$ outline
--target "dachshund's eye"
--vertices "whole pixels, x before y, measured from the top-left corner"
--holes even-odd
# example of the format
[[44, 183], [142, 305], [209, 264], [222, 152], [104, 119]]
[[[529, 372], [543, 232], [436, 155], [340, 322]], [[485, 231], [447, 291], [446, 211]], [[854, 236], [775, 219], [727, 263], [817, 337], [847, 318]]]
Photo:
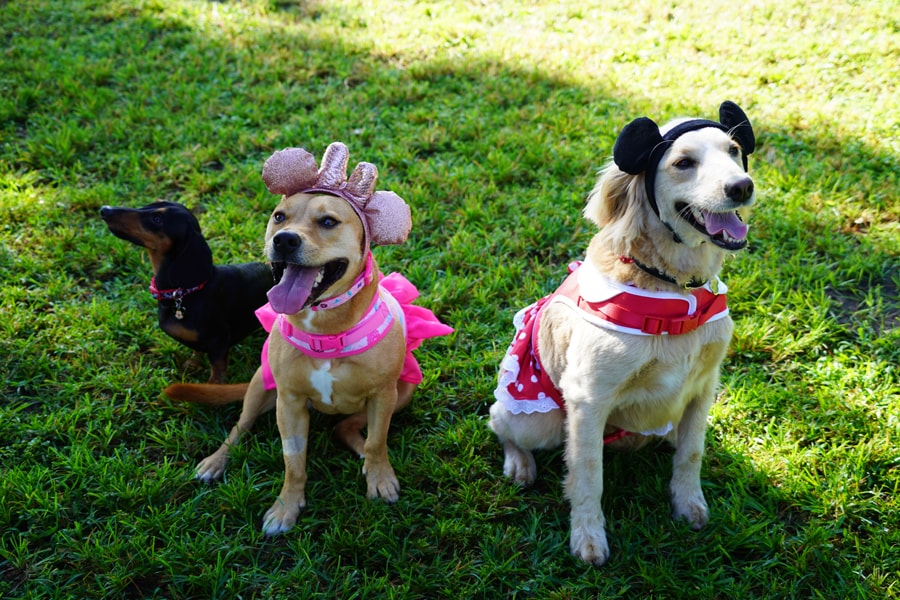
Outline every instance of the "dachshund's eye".
[[275, 212], [272, 216], [272, 221], [275, 223], [282, 223], [285, 219], [286, 218], [284, 213], [279, 211], [280, 212]]
[[325, 217], [320, 218], [318, 222], [320, 226], [326, 229], [332, 229], [336, 227], [341, 223], [333, 217], [327, 216], [323, 216]]
[[696, 161], [690, 158], [682, 158], [672, 164], [677, 170], [687, 170], [695, 166]]
[[162, 214], [158, 213], [154, 213], [153, 215], [152, 213], [151, 220], [152, 224], [159, 226], [163, 225], [163, 218]]

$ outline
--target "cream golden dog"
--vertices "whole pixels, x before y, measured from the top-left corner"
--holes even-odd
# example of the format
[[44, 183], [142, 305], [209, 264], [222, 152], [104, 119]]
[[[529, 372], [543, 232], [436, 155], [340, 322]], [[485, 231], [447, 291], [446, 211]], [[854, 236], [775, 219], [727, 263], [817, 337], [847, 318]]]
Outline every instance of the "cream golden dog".
[[720, 108], [720, 122], [697, 119], [676, 121], [660, 129], [650, 118], [637, 119], [624, 128], [616, 142], [613, 162], [603, 171], [586, 204], [585, 216], [601, 227], [587, 248], [585, 260], [555, 293], [516, 315], [517, 334], [501, 367], [495, 402], [490, 409], [490, 426], [505, 448], [504, 473], [523, 485], [531, 484], [537, 475], [532, 450], [565, 444], [565, 492], [571, 507], [570, 551], [577, 557], [598, 567], [608, 559], [609, 551], [602, 508], [604, 444], [635, 447], [660, 436], [676, 445], [670, 489], [674, 518], [685, 518], [695, 530], [708, 522], [708, 509], [699, 481], [708, 413], [719, 385], [719, 372], [733, 329], [718, 274], [726, 255], [746, 246], [748, 208], [755, 202], [754, 184], [746, 172], [748, 156], [756, 142], [748, 118], [737, 105], [726, 101]]

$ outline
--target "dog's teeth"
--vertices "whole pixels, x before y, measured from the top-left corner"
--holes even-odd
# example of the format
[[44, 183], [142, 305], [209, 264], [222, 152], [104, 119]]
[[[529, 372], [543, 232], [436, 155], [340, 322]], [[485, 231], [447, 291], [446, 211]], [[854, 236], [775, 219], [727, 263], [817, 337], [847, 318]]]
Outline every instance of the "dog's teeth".
[[315, 285], [319, 285], [322, 281], [324, 277], [324, 273], [321, 269], [317, 274], [315, 281]]
[[701, 225], [705, 225], [705, 218], [700, 210], [692, 209], [692, 214], [694, 219]]

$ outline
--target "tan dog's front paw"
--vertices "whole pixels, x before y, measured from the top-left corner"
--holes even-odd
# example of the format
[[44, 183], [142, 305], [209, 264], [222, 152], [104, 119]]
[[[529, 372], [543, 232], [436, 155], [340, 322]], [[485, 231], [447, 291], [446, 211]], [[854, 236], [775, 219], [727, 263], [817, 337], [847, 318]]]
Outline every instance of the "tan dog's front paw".
[[223, 451], [220, 447], [220, 450], [202, 460], [195, 468], [194, 473], [195, 478], [208, 483], [220, 479], [225, 471], [227, 460], [227, 450]]
[[572, 554], [576, 557], [596, 567], [602, 566], [609, 557], [609, 548], [604, 526], [602, 522], [595, 519], [576, 519], [573, 515], [571, 532], [570, 547]]
[[390, 464], [384, 466], [372, 467], [364, 464], [363, 472], [366, 476], [367, 484], [367, 498], [374, 499], [380, 498], [391, 505], [399, 499], [400, 484]]
[[693, 530], [698, 530], [707, 524], [709, 517], [708, 507], [704, 497], [700, 489], [692, 493], [678, 493], [673, 491], [672, 499], [673, 515], [673, 519], [685, 519], [690, 525]]
[[275, 535], [283, 533], [289, 530], [295, 525], [301, 509], [305, 507], [305, 500], [301, 499], [299, 503], [296, 502], [286, 503], [279, 497], [270, 509], [264, 515], [262, 531], [267, 535]]

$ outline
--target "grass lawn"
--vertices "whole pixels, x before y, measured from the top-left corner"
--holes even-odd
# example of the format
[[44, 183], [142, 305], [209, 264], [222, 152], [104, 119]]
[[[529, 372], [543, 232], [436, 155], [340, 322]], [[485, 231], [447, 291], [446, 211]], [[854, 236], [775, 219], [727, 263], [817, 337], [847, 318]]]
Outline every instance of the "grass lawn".
[[[0, 572], [0, 598], [513, 598], [900, 598], [900, 181], [900, 19], [895, 1], [753, 0], [731, 3], [643, 0], [626, 3], [331, 0], [0, 0]], [[663, 447], [605, 457], [611, 559], [599, 570], [570, 557], [561, 451], [539, 453], [535, 488], [520, 490], [501, 476], [502, 450], [485, 424], [499, 361], [508, 344], [514, 311], [553, 289], [594, 232], [579, 211], [622, 126], [635, 117], [713, 116], [725, 98], [741, 104], [755, 125], [759, 148], [750, 160], [759, 200], [751, 228], [751, 246], [724, 265], [736, 332], [711, 420], [703, 478], [712, 521], [700, 533], [670, 519], [667, 492], [672, 452]], [[426, 378], [411, 406], [395, 418], [388, 445], [403, 490], [396, 506], [367, 501], [359, 462], [330, 436], [332, 418], [313, 418], [307, 507], [293, 532], [270, 539], [260, 533], [262, 516], [281, 487], [282, 462], [275, 418], [268, 414], [233, 456], [224, 482], [204, 486], [191, 478], [194, 464], [216, 448], [238, 416], [239, 405], [213, 409], [170, 402], [160, 392], [171, 381], [205, 381], [207, 365], [185, 366], [192, 353], [160, 332], [149, 292], [150, 264], [141, 251], [109, 234], [98, 215], [101, 204], [139, 206], [156, 199], [180, 201], [195, 211], [219, 263], [261, 260], [264, 225], [276, 201], [258, 175], [273, 150], [302, 145], [318, 156], [335, 139], [349, 144], [352, 162], [371, 161], [380, 168], [380, 188], [397, 191], [413, 208], [414, 229], [408, 244], [375, 249], [383, 269], [401, 271], [424, 292], [420, 301], [457, 329], [454, 335], [428, 342], [418, 354]], [[257, 334], [233, 351], [229, 379], [245, 382], [255, 369], [263, 337]]]

